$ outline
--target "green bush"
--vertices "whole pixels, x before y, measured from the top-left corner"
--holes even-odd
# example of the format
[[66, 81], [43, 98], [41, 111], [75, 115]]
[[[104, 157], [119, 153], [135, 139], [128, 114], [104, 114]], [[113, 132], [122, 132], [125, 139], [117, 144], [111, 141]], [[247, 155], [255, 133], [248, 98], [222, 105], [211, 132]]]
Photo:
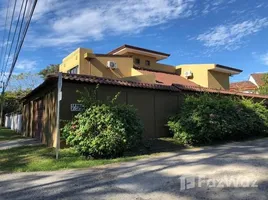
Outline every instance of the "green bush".
[[103, 103], [99, 102], [97, 103], [91, 103], [88, 108], [86, 108], [84, 112], [77, 114], [72, 121], [65, 125], [62, 130], [63, 134], [66, 139], [66, 143], [75, 147], [76, 150], [83, 155], [98, 158], [111, 158], [121, 156], [125, 151], [135, 147], [140, 143], [143, 129], [141, 122], [137, 116], [136, 111], [131, 105], [117, 105], [113, 103]]
[[209, 94], [205, 94], [198, 96], [188, 96], [185, 100], [181, 111], [176, 115], [170, 118], [168, 122], [169, 128], [174, 135], [174, 137], [184, 144], [194, 145], [199, 144], [208, 144], [219, 141], [223, 141], [245, 139], [251, 137], [265, 135], [267, 134], [268, 126], [268, 111], [262, 103], [255, 103], [251, 100], [245, 99], [240, 100], [236, 98], [221, 95]]

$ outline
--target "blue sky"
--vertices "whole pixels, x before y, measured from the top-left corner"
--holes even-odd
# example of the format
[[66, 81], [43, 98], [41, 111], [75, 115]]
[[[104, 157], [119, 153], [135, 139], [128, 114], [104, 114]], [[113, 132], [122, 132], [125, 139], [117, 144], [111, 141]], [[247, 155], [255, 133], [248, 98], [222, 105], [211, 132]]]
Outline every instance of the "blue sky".
[[[164, 52], [172, 54], [169, 58], [161, 62], [174, 65], [189, 63], [215, 63], [242, 69], [243, 73], [232, 77], [232, 81], [246, 80], [252, 72], [267, 72], [268, 64], [268, 0], [156, 0], [80, 0], [75, 1], [69, 0], [39, 0], [36, 10], [15, 70], [16, 73], [25, 71], [38, 72], [49, 64], [61, 63], [62, 58], [78, 47], [92, 48], [95, 53], [106, 53], [122, 44], [129, 44]], [[0, 12], [4, 14], [3, 8]]]

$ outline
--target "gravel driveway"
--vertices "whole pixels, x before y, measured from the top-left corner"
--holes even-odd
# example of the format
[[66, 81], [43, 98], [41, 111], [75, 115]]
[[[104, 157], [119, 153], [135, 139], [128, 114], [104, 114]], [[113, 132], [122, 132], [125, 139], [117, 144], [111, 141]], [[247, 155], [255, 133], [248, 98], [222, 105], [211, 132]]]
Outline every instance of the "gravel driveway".
[[37, 199], [119, 199], [127, 200], [132, 199], [142, 200], [157, 199], [169, 200], [170, 199], [236, 199], [268, 199], [268, 139], [261, 139], [257, 140], [239, 143], [232, 143], [225, 145], [167, 153], [140, 160], [118, 164], [114, 164], [96, 168], [77, 170], [71, 170], [51, 172], [0, 174], [0, 199], [16, 199], [20, 200]]

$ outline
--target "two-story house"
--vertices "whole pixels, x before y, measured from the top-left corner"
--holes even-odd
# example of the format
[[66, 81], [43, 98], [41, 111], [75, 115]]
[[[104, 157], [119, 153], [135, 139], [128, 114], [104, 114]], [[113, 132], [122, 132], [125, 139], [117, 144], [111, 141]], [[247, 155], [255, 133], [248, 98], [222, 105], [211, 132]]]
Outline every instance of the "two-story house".
[[171, 65], [163, 64], [159, 62], [169, 57], [169, 54], [148, 49], [127, 45], [123, 45], [113, 50], [106, 54], [100, 54], [94, 53], [91, 49], [79, 48], [64, 58], [60, 67], [60, 72], [82, 74], [108, 78], [119, 79], [137, 82], [150, 83], [156, 83], [165, 85], [178, 84], [190, 86], [197, 86], [229, 90], [229, 77], [232, 75], [239, 74], [242, 70], [237, 69], [217, 64], [188, 64], [175, 66]]

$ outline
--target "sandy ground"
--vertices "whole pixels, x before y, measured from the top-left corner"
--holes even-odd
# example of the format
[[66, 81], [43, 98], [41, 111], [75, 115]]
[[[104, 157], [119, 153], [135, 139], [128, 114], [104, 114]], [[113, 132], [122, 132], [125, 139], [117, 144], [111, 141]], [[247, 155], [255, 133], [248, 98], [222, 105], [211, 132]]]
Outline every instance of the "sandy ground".
[[119, 199], [127, 200], [132, 199], [139, 200], [160, 199], [239, 199], [268, 199], [268, 139], [259, 139], [259, 140], [237, 143], [232, 143], [218, 146], [186, 150], [171, 153], [167, 153], [140, 160], [117, 164], [108, 165], [96, 168], [47, 172], [25, 173], [0, 174], [0, 199], [15, 199], [19, 200], [40, 199]]

